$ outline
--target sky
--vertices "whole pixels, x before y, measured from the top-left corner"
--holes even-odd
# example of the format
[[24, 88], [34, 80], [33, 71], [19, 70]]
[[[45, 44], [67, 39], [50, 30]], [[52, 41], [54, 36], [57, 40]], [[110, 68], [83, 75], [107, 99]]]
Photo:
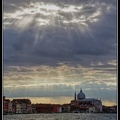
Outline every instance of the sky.
[[3, 0], [3, 68], [3, 93], [6, 97], [10, 99], [17, 98], [28, 98], [34, 103], [70, 103], [70, 101], [74, 99], [74, 92], [79, 93], [81, 88], [85, 94], [87, 98], [101, 98], [104, 104], [109, 105], [117, 103], [117, 18], [117, 0], [19, 0], [21, 1], [13, 0]]

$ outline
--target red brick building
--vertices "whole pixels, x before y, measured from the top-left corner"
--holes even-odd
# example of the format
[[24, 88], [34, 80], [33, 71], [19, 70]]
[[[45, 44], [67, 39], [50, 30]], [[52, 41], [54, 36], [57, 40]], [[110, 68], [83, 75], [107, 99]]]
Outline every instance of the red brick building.
[[10, 100], [5, 98], [5, 96], [3, 96], [3, 114], [7, 114], [9, 111], [9, 106], [11, 101]]

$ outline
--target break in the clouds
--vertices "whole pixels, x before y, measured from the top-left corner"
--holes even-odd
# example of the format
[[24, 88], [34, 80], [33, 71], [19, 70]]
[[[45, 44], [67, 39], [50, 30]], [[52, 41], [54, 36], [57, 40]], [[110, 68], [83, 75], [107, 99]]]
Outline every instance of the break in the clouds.
[[[66, 1], [62, 0], [56, 1], [58, 0], [23, 0], [19, 1], [13, 0], [4, 0], [3, 31], [4, 36], [3, 43], [4, 41], [3, 48], [4, 57], [3, 55], [4, 65], [4, 94], [10, 97], [23, 97], [27, 96], [34, 97], [43, 97], [68, 96], [72, 96], [74, 91], [83, 88], [88, 95], [89, 96], [94, 96], [93, 91], [100, 95], [101, 98], [106, 99], [106, 95], [109, 94], [108, 99], [115, 99], [116, 85], [117, 78], [116, 77], [116, 63], [117, 45], [116, 47], [117, 39], [116, 32], [117, 20], [116, 22], [117, 15], [116, 8], [117, 10], [117, 5], [116, 1], [108, 0], [68, 0]], [[20, 94], [25, 90], [24, 94]], [[95, 97], [99, 97], [97, 94]]]

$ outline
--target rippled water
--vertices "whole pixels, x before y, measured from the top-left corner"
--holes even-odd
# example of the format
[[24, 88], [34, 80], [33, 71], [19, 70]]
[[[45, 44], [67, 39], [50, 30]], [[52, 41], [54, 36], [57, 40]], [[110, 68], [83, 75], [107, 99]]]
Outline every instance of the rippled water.
[[102, 114], [90, 113], [63, 113], [53, 114], [55, 113], [51, 114], [46, 114], [40, 113], [42, 114], [19, 114], [9, 115], [5, 115], [3, 116], [3, 120], [117, 120], [117, 114], [104, 114], [100, 113]]

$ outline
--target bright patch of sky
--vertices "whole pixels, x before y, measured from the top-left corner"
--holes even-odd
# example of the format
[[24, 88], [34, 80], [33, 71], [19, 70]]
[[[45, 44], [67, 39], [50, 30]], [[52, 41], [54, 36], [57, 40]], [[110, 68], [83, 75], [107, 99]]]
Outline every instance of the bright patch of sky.
[[[22, 1], [10, 0], [4, 0], [4, 15], [3, 19], [4, 43], [3, 47], [4, 51], [4, 74], [3, 78], [4, 88], [4, 95], [8, 97], [39, 97], [39, 99], [45, 97], [50, 97], [49, 101], [53, 102], [52, 98], [56, 98], [56, 103], [59, 97], [64, 96], [64, 100], [69, 101], [74, 94], [75, 90], [79, 92], [80, 88], [83, 88], [88, 97], [100, 97], [103, 101], [110, 100], [116, 101], [117, 73], [117, 59], [116, 52], [117, 54], [116, 19], [117, 14], [116, 11], [117, 7], [116, 5], [116, 1], [92, 0], [82, 0], [80, 1], [76, 0], [72, 1], [54, 0], [35, 0], [37, 1], [29, 0]], [[106, 102], [107, 104], [111, 102]], [[71, 97], [68, 99], [66, 98]]]

